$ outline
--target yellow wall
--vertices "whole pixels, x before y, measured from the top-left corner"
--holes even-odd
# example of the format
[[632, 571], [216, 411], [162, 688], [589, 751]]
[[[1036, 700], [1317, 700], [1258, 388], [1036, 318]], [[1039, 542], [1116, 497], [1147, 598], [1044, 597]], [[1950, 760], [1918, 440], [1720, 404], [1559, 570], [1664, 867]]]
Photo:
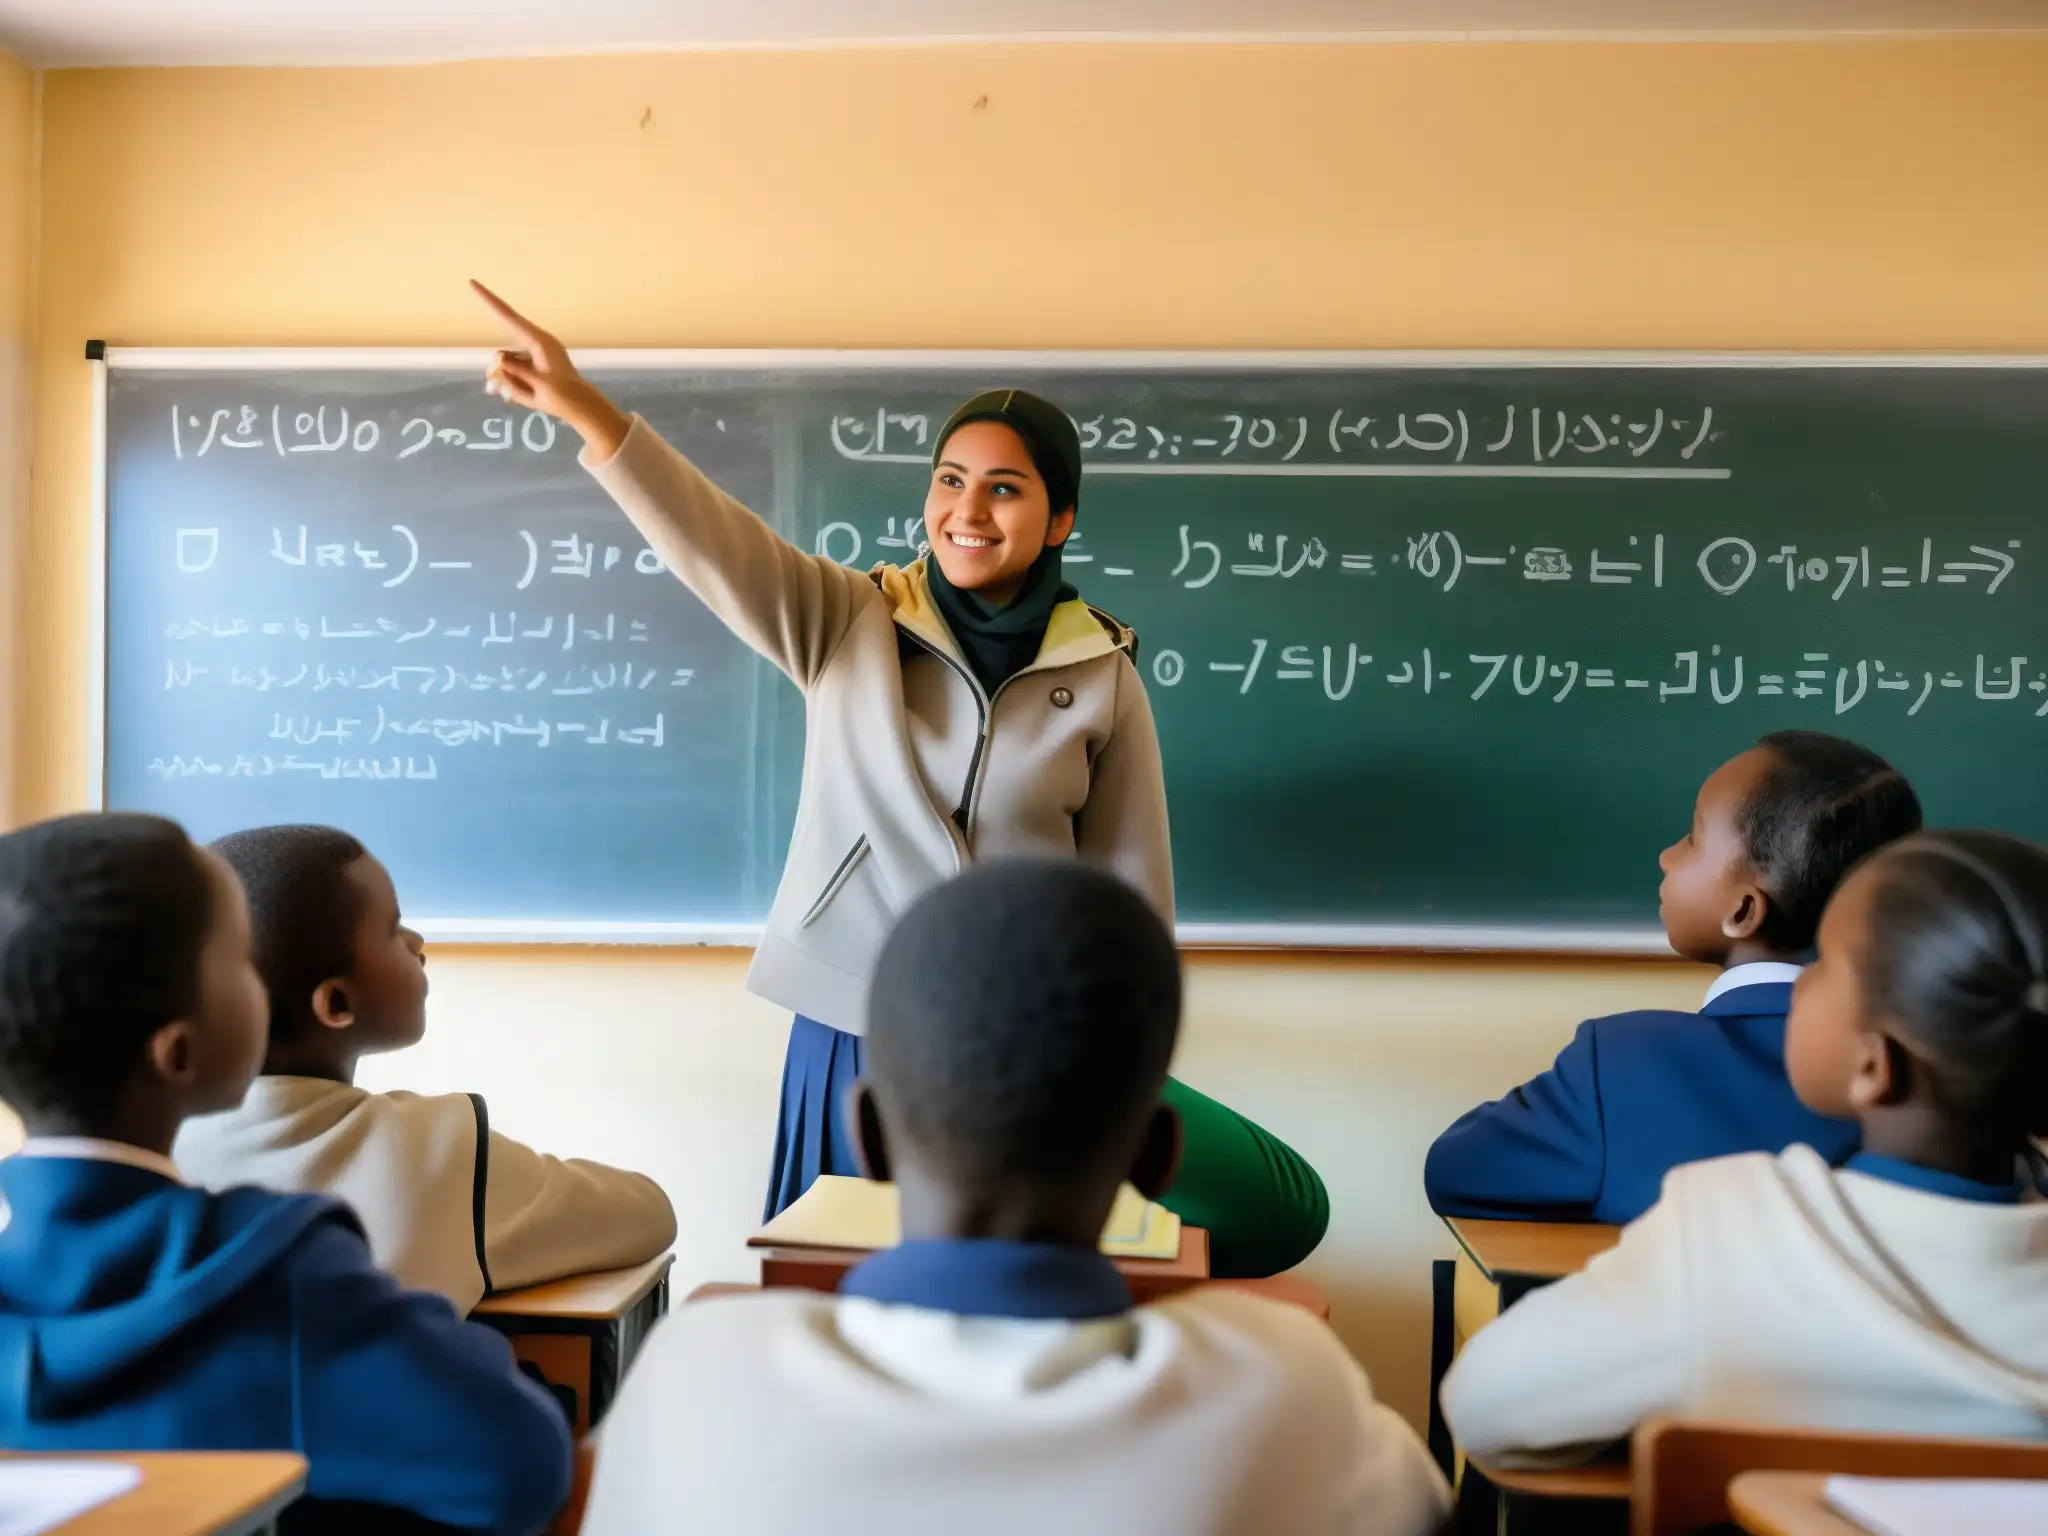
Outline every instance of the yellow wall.
[[33, 310], [36, 185], [36, 91], [34, 74], [11, 56], [0, 51], [0, 827], [6, 823], [16, 756], [15, 734], [22, 718], [15, 691], [15, 649], [20, 617], [19, 591], [29, 479], [31, 413], [27, 385]]
[[[2048, 39], [1775, 45], [1109, 46], [616, 57], [383, 70], [58, 72], [46, 82], [36, 490], [27, 588], [17, 811], [36, 815], [80, 802], [89, 420], [83, 343], [456, 343], [492, 338], [460, 282], [479, 273], [577, 342], [610, 345], [2048, 347]], [[1426, 1139], [1457, 1112], [1541, 1065], [1584, 1013], [1695, 997], [1699, 978], [1678, 967], [1304, 958], [1196, 960], [1183, 1073], [1285, 1133], [1329, 1176], [1336, 1226], [1312, 1269], [1336, 1294], [1340, 1325], [1398, 1406], [1418, 1412], [1426, 1360], [1426, 1260], [1445, 1246], [1418, 1192]], [[481, 1089], [503, 1125], [551, 1146], [637, 1159], [664, 1179], [683, 1211], [683, 1280], [741, 1274], [768, 1155], [782, 1021], [739, 991], [740, 959], [729, 954], [451, 951], [436, 957], [433, 1035], [418, 1051], [378, 1064], [375, 1083]]]
[[[32, 412], [28, 381], [34, 315], [35, 219], [37, 201], [36, 82], [33, 73], [12, 56], [0, 51], [0, 827], [8, 826], [18, 731], [24, 723], [16, 686], [16, 650], [22, 620], [21, 583], [30, 478]], [[0, 1106], [0, 1149], [11, 1147], [20, 1132], [11, 1114]]]

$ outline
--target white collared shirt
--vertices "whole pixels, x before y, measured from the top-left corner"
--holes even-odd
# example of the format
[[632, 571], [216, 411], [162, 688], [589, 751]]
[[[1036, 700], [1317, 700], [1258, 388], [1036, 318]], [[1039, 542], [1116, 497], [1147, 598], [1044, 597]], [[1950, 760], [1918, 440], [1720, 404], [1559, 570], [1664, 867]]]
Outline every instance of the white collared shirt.
[[1724, 970], [1710, 986], [1703, 1001], [1703, 1007], [1725, 993], [1746, 986], [1770, 984], [1790, 984], [1796, 982], [1805, 967], [1787, 962], [1760, 961], [1736, 965]]
[[172, 1160], [163, 1155], [129, 1143], [99, 1138], [71, 1136], [32, 1136], [12, 1155], [27, 1158], [62, 1158], [114, 1162], [146, 1170], [181, 1184], [185, 1182]]

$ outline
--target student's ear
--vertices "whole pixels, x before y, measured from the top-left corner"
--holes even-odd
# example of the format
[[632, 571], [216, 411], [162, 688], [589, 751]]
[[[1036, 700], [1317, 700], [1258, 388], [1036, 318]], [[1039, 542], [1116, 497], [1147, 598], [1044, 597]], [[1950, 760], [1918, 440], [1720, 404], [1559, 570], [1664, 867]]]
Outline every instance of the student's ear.
[[1076, 513], [1075, 507], [1071, 505], [1055, 513], [1050, 518], [1045, 542], [1048, 547], [1063, 546], [1070, 536], [1074, 525]]
[[154, 1076], [167, 1085], [181, 1088], [189, 1086], [194, 1079], [195, 1065], [194, 1029], [190, 1021], [179, 1019], [162, 1026], [149, 1037], [144, 1055]]
[[1732, 941], [1752, 940], [1762, 929], [1768, 912], [1769, 897], [1759, 886], [1744, 882], [1736, 888], [1733, 904], [1723, 918], [1721, 928], [1724, 937]]
[[1171, 1188], [1179, 1167], [1183, 1148], [1183, 1126], [1178, 1111], [1163, 1104], [1156, 1108], [1148, 1121], [1128, 1174], [1128, 1180], [1147, 1200], [1159, 1198]]
[[1858, 1111], [1899, 1104], [1912, 1097], [1917, 1080], [1917, 1064], [1911, 1055], [1898, 1041], [1880, 1032], [1859, 1030], [1849, 1091], [1850, 1104]]
[[854, 1126], [853, 1149], [863, 1176], [871, 1180], [888, 1182], [892, 1177], [887, 1141], [874, 1091], [865, 1078], [856, 1080], [848, 1091], [847, 1104]]
[[322, 981], [314, 990], [311, 1000], [311, 1009], [314, 1019], [323, 1027], [337, 1030], [349, 1028], [357, 1021], [345, 980], [339, 976]]

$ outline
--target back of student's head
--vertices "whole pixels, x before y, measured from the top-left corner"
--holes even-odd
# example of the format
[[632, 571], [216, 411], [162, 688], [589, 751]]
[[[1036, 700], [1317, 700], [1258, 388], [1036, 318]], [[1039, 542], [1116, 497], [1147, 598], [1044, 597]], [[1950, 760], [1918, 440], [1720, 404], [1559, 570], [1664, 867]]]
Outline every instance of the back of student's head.
[[888, 1106], [896, 1132], [965, 1183], [1025, 1181], [1053, 1184], [1097, 1170], [1110, 1158], [1128, 1158], [1158, 1104], [1177, 1035], [1181, 994], [1178, 956], [1164, 923], [1139, 894], [1109, 874], [1071, 861], [1011, 861], [985, 865], [927, 894], [906, 913], [882, 951], [870, 1006], [867, 1069]]
[[1897, 1026], [1938, 1074], [1948, 1106], [1957, 1118], [2027, 1134], [2048, 1134], [2048, 849], [2015, 837], [1986, 831], [1933, 831], [1902, 841], [1874, 858], [1864, 875], [1873, 883], [1860, 979], [1869, 1005]]
[[366, 855], [365, 847], [352, 835], [331, 827], [312, 825], [270, 825], [229, 834], [210, 845], [241, 878], [250, 909], [253, 960], [271, 1001], [272, 1037], [285, 1037], [311, 1021], [311, 998], [321, 982], [352, 970], [362, 895], [348, 877], [349, 868]]
[[0, 837], [0, 1094], [32, 1124], [94, 1125], [113, 1112], [152, 1035], [169, 1022], [190, 1015], [199, 1003], [202, 958], [215, 918], [214, 878], [179, 825], [153, 815], [78, 814], [35, 823]]
[[1779, 953], [1794, 954], [1811, 949], [1827, 901], [1850, 869], [1876, 849], [1918, 830], [1923, 822], [1920, 804], [1908, 781], [1883, 758], [1856, 743], [1821, 732], [1789, 729], [1766, 736], [1758, 746], [1770, 757], [1770, 766], [1744, 808], [1743, 831], [1747, 853], [1770, 899], [1760, 939]]

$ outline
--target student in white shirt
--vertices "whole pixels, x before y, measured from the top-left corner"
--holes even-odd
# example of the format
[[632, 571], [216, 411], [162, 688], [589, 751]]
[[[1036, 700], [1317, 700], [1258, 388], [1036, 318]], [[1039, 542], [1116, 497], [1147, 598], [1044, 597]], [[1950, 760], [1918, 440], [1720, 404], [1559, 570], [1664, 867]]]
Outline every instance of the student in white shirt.
[[212, 845], [242, 879], [252, 915], [255, 959], [270, 1001], [268, 1052], [262, 1070], [238, 1108], [185, 1121], [173, 1153], [185, 1176], [214, 1189], [252, 1182], [279, 1191], [333, 1194], [355, 1207], [378, 1263], [409, 1287], [440, 1292], [465, 1314], [490, 1291], [516, 1288], [571, 1274], [642, 1263], [667, 1249], [675, 1237], [674, 1211], [660, 1187], [642, 1174], [542, 1154], [490, 1128], [484, 1099], [474, 1094], [373, 1093], [353, 1085], [359, 1057], [411, 1046], [424, 1035], [427, 985], [421, 937], [403, 924], [391, 876], [352, 835], [326, 826], [270, 826], [233, 834]]
[[1863, 1149], [1834, 1170], [1808, 1147], [1724, 1158], [1674, 1170], [1659, 1203], [1584, 1271], [1522, 1301], [1471, 1340], [1442, 1387], [1443, 1409], [1461, 1445], [1483, 1459], [1517, 1466], [1583, 1458], [1659, 1412], [1857, 1431], [2048, 1439], [2048, 1204], [2039, 1199], [2034, 1138], [2048, 1131], [2048, 850], [1998, 833], [1937, 831], [1883, 849], [1850, 875], [1826, 909], [1815, 961], [1797, 983], [1785, 1051], [1792, 1084], [1812, 1109], [1860, 1121]]
[[911, 907], [883, 949], [869, 1013], [867, 1072], [850, 1105], [868, 1171], [898, 1184], [904, 1241], [854, 1268], [837, 1297], [793, 1290], [701, 1303], [674, 1314], [648, 1342], [603, 1429], [585, 1536], [632, 1536], [686, 1520], [707, 1536], [974, 1531], [979, 1536], [1110, 1530], [1129, 1536], [1423, 1536], [1448, 1514], [1447, 1488], [1412, 1430], [1374, 1398], [1364, 1373], [1323, 1324], [1302, 1310], [1238, 1292], [1201, 1289], [1140, 1309], [1096, 1243], [1121, 1181], [1153, 1196], [1168, 1187], [1177, 1155], [1178, 1121], [1160, 1098], [1177, 1031], [1181, 983], [1171, 936], [1142, 896], [1107, 873], [1067, 860], [986, 863]]

